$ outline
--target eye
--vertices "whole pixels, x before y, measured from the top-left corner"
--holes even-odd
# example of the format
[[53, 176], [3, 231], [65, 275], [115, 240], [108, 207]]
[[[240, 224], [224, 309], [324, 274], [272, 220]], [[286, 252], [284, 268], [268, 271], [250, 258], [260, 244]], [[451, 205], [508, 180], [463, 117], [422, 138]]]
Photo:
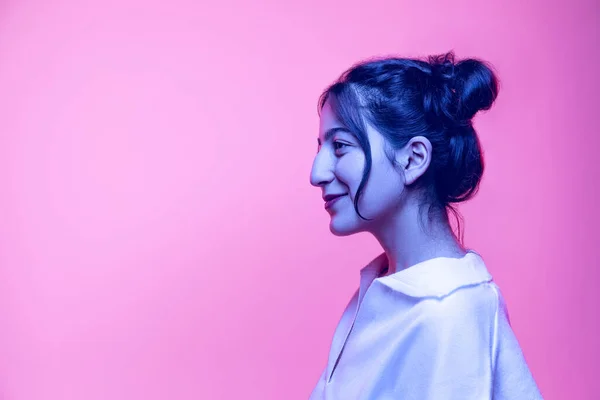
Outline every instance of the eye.
[[345, 143], [338, 141], [334, 141], [333, 144], [333, 146], [336, 152], [337, 151], [341, 150], [345, 147], [350, 146], [346, 143]]

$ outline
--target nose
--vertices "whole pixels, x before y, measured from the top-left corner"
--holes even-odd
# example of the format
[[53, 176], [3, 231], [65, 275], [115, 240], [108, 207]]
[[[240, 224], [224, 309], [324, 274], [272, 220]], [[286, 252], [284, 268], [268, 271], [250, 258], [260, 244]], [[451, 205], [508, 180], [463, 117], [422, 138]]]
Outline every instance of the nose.
[[315, 157], [312, 167], [310, 177], [310, 183], [316, 187], [320, 187], [325, 185], [329, 183], [334, 179], [333, 166], [331, 160], [329, 160], [325, 153], [319, 152]]

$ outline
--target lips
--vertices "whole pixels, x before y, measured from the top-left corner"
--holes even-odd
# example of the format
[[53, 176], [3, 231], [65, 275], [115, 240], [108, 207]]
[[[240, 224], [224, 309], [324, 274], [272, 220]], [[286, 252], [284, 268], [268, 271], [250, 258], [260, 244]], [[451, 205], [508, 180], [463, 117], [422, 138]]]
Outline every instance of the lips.
[[343, 194], [331, 194], [325, 195], [323, 198], [325, 202], [330, 201], [334, 199], [345, 195], [345, 193], [341, 193]]
[[331, 194], [323, 197], [323, 198], [325, 201], [325, 209], [329, 209], [337, 200], [345, 196], [347, 194]]

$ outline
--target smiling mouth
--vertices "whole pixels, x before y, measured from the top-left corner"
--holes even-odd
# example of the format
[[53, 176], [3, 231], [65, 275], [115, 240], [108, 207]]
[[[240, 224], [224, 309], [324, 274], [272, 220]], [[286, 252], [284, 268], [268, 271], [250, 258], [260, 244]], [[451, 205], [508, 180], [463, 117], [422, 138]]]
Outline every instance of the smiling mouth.
[[324, 207], [326, 208], [324, 209], [329, 209], [336, 202], [341, 198], [345, 196], [346, 196], [346, 194], [342, 194], [342, 195], [333, 196], [329, 198], [328, 199], [325, 203]]

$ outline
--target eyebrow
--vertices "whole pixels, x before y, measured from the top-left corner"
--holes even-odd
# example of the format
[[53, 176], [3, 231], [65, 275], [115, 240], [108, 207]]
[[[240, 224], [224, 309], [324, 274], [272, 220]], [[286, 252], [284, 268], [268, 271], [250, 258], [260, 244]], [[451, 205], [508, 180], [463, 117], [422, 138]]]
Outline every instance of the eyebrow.
[[[326, 141], [330, 140], [333, 135], [339, 132], [344, 132], [349, 134], [353, 134], [346, 128], [342, 127], [335, 127], [327, 130], [324, 135], [324, 140]], [[317, 139], [319, 143], [320, 143], [320, 139]]]

